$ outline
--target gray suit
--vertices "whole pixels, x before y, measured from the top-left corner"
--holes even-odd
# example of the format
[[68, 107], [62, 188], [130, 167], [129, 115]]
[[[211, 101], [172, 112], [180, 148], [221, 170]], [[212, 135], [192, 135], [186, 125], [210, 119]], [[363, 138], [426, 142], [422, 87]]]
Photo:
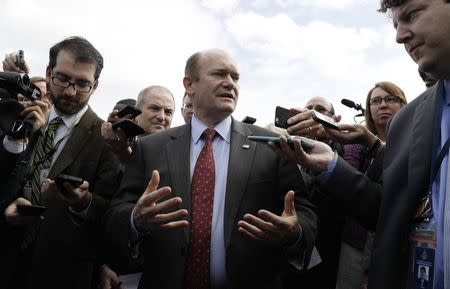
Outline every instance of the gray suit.
[[372, 262], [369, 278], [369, 288], [377, 289], [381, 288], [390, 289], [406, 287], [409, 249], [408, 242], [408, 236], [415, 213], [421, 198], [426, 195], [429, 184], [431, 161], [434, 141], [440, 140], [433, 140], [433, 129], [435, 125], [436, 100], [443, 95], [443, 81], [437, 85], [433, 86], [397, 113], [391, 122], [388, 130], [387, 145], [384, 152], [383, 179], [383, 185], [372, 182], [368, 177], [356, 171], [342, 160], [338, 161], [336, 169], [324, 188], [346, 200], [354, 214], [371, 227], [376, 226], [376, 236]]
[[[247, 141], [247, 135], [266, 135], [273, 134], [264, 129], [232, 120], [230, 152], [224, 215], [224, 234], [226, 253], [227, 288], [280, 288], [280, 272], [288, 263], [288, 256], [295, 256], [307, 260], [315, 239], [317, 220], [316, 214], [312, 210], [312, 205], [303, 198], [306, 194], [299, 171], [295, 165], [279, 159], [265, 144]], [[133, 151], [133, 155], [126, 169], [121, 186], [108, 214], [107, 233], [110, 239], [116, 241], [118, 248], [126, 249], [128, 238], [130, 216], [134, 205], [146, 188], [150, 178], [152, 170], [157, 169], [161, 177], [160, 186], [171, 186], [172, 194], [168, 197], [179, 196], [183, 199], [182, 207], [190, 211], [191, 197], [189, 161], [191, 137], [191, 125], [185, 125], [139, 139]], [[185, 263], [190, 231], [189, 228], [153, 233], [145, 239], [141, 247], [144, 258], [144, 273], [140, 283], [140, 288], [182, 288], [183, 284]], [[289, 252], [287, 249], [250, 240], [237, 231], [237, 223], [246, 212], [254, 214], [261, 208], [267, 209], [277, 214], [282, 213], [284, 196], [290, 188], [296, 192], [295, 204], [303, 234], [300, 244]], [[249, 148], [243, 148], [243, 144], [248, 144]]]

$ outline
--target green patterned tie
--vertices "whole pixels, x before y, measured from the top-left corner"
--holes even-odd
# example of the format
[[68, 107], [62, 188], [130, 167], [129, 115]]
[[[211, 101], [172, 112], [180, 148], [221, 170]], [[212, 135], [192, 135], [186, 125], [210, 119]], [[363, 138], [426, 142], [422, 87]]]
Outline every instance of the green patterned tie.
[[55, 137], [56, 131], [59, 125], [63, 123], [62, 117], [57, 117], [50, 121], [44, 136], [39, 139], [36, 148], [31, 168], [33, 169], [33, 172], [31, 181], [32, 189], [31, 200], [32, 204], [36, 205], [40, 204], [41, 175], [41, 171], [50, 168], [52, 156], [54, 154], [55, 146], [53, 142]]

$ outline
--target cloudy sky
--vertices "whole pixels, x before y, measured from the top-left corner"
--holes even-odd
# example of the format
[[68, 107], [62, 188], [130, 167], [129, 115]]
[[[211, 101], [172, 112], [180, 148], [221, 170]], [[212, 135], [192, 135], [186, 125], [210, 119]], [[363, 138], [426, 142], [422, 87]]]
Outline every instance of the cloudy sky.
[[25, 50], [25, 58], [31, 68], [31, 75], [43, 75], [48, 61], [48, 51], [50, 46], [68, 36], [77, 35], [85, 37], [95, 45], [105, 58], [105, 67], [101, 75], [99, 87], [89, 103], [102, 118], [106, 118], [115, 102], [123, 98], [135, 98], [141, 88], [156, 84], [168, 87], [175, 95], [177, 107], [173, 125], [180, 125], [183, 121], [179, 111], [183, 91], [182, 80], [185, 61], [194, 52], [215, 47], [225, 49], [232, 54], [241, 69], [240, 98], [234, 115], [238, 120], [247, 115], [257, 118], [257, 124], [264, 125], [273, 121], [275, 106], [295, 107], [304, 105], [310, 97], [319, 95], [332, 100], [338, 113], [343, 114], [345, 122], [351, 122], [355, 111], [339, 104], [343, 97], [363, 102], [369, 89], [378, 81], [389, 80], [400, 86], [411, 100], [424, 90], [415, 64], [406, 54], [402, 46], [395, 43], [395, 32], [387, 15], [376, 12], [378, 0], [130, 0], [126, 1], [106, 0], [79, 0], [75, 1], [55, 0], [0, 0], [0, 36], [0, 55], [21, 49]]

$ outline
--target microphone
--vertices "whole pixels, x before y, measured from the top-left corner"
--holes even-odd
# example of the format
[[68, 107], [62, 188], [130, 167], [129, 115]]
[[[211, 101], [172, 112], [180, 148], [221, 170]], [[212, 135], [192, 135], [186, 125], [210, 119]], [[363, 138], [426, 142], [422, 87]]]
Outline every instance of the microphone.
[[358, 110], [362, 112], [363, 115], [365, 111], [365, 109], [360, 105], [362, 104], [357, 104], [353, 101], [345, 98], [341, 100], [341, 103], [346, 106], [350, 108], [355, 108], [353, 109]]

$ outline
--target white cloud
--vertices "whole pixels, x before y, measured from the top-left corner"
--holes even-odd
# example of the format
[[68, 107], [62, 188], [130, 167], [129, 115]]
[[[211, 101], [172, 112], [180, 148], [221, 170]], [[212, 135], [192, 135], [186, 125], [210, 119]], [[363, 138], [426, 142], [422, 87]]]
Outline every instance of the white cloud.
[[[293, 1], [254, 0], [250, 1], [226, 0], [201, 1], [191, 0], [129, 0], [125, 3], [118, 0], [84, 0], [70, 1], [48, 0], [1, 0], [0, 18], [5, 25], [0, 26], [0, 55], [19, 49], [24, 49], [26, 59], [31, 66], [32, 74], [43, 74], [48, 60], [48, 50], [51, 45], [70, 35], [81, 35], [91, 41], [101, 52], [105, 59], [105, 67], [100, 80], [100, 85], [90, 102], [94, 109], [104, 119], [116, 101], [122, 98], [136, 97], [139, 90], [147, 85], [158, 84], [166, 86], [175, 94], [177, 105], [174, 125], [182, 123], [179, 108], [183, 92], [182, 79], [185, 62], [188, 56], [197, 51], [217, 47], [230, 51], [241, 68], [241, 96], [235, 115], [239, 120], [246, 115], [255, 116], [258, 120], [257, 124], [263, 125], [273, 120], [275, 105], [302, 106], [312, 95], [321, 95], [335, 102], [337, 110], [347, 114], [350, 121], [353, 111], [337, 104], [344, 97], [363, 102], [366, 93], [376, 81], [391, 80], [404, 89], [410, 99], [423, 89], [417, 75], [415, 65], [405, 54], [403, 48], [394, 42], [395, 34], [389, 22], [383, 17], [375, 18], [379, 22], [364, 24], [365, 16], [362, 12], [354, 19], [346, 19], [345, 24], [341, 20], [339, 7], [351, 8], [372, 5], [368, 0], [346, 1], [301, 0]], [[259, 14], [247, 10], [260, 4]], [[299, 19], [300, 15], [312, 15], [309, 20]], [[336, 9], [330, 14], [327, 8]]]
[[201, 4], [205, 7], [206, 7], [216, 12], [226, 12], [228, 13], [235, 9], [239, 4], [239, 0], [201, 0]]
[[261, 8], [266, 7], [273, 5], [277, 5], [277, 6], [282, 8], [301, 7], [308, 8], [331, 9], [348, 9], [354, 6], [359, 5], [363, 5], [369, 2], [369, 0], [274, 0], [252, 0], [251, 3], [252, 6]]

